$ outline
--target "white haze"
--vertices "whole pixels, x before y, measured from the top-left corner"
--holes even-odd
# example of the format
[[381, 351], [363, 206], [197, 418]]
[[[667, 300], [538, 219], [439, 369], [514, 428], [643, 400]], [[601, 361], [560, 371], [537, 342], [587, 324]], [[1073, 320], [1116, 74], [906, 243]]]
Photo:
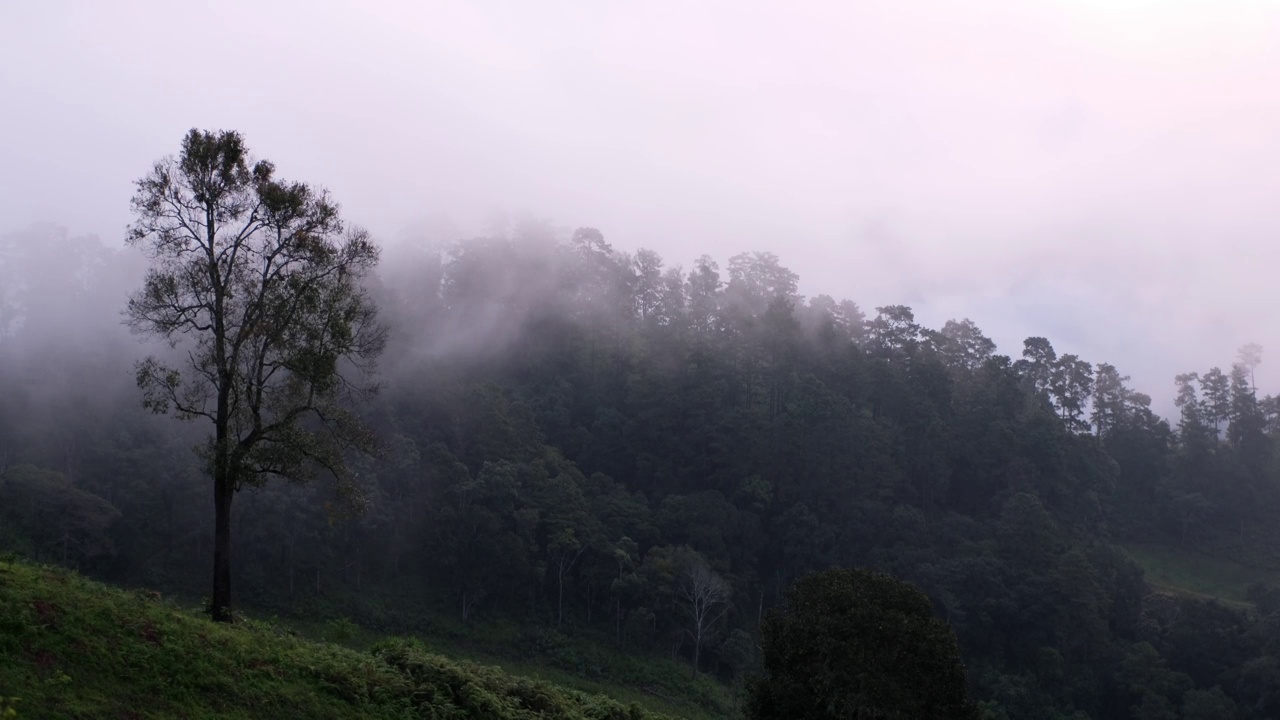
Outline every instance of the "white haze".
[[1025, 335], [1047, 335], [1061, 351], [1119, 365], [1139, 388], [1167, 399], [1175, 372], [1231, 363], [1236, 346], [1256, 340], [1270, 351], [1258, 373], [1264, 391], [1280, 390], [1280, 327], [1272, 279], [1280, 262], [1280, 4], [1267, 0], [1018, 0], [842, 2], [248, 2], [9, 0], [0, 10], [0, 234], [45, 220], [116, 241], [127, 222], [131, 183], [193, 127], [239, 129], [259, 155], [273, 159], [284, 175], [325, 184], [343, 203], [347, 216], [388, 240], [481, 233], [495, 213], [532, 213], [566, 227], [594, 225], [619, 249], [654, 248], [671, 264], [770, 249], [801, 276], [803, 293], [849, 297], [864, 306], [907, 303], [932, 327], [951, 317], [970, 317], [1015, 356]]

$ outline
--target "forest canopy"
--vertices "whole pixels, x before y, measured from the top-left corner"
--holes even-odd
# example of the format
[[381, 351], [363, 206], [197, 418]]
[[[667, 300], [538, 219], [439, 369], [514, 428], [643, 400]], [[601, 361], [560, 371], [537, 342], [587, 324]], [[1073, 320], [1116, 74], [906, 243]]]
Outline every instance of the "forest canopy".
[[[236, 515], [234, 578], [242, 602], [264, 609], [341, 612], [378, 627], [405, 631], [441, 612], [473, 626], [500, 620], [596, 640], [632, 654], [678, 657], [694, 672], [739, 685], [759, 670], [759, 622], [799, 577], [835, 566], [890, 573], [921, 588], [957, 639], [971, 693], [987, 718], [1264, 718], [1280, 713], [1276, 590], [1259, 584], [1248, 604], [1224, 603], [1149, 585], [1124, 546], [1151, 542], [1264, 566], [1280, 544], [1272, 528], [1280, 502], [1276, 445], [1280, 406], [1253, 385], [1259, 348], [1224, 349], [1221, 367], [1189, 368], [1173, 382], [1179, 416], [1163, 419], [1117, 365], [1056, 351], [1049, 338], [1033, 337], [1006, 356], [969, 318], [924, 328], [906, 305], [865, 309], [849, 300], [798, 295], [798, 277], [768, 251], [673, 266], [651, 251], [621, 252], [591, 227], [563, 234], [536, 223], [439, 248], [402, 251], [370, 278], [369, 293], [390, 330], [382, 364], [385, 390], [360, 416], [385, 444], [381, 456], [349, 459], [368, 504], [361, 516], [335, 522], [327, 511], [339, 498], [332, 484], [255, 487]], [[19, 276], [84, 267], [77, 283], [44, 304], [36, 284], [9, 285], [0, 310], [0, 541], [42, 559], [74, 565], [103, 578], [199, 595], [206, 592], [212, 516], [190, 434], [144, 412], [132, 387], [131, 363], [141, 352], [103, 305], [120, 308], [139, 266], [130, 255], [46, 226], [9, 239], [4, 271]], [[61, 531], [37, 520], [58, 512], [68, 520]]]

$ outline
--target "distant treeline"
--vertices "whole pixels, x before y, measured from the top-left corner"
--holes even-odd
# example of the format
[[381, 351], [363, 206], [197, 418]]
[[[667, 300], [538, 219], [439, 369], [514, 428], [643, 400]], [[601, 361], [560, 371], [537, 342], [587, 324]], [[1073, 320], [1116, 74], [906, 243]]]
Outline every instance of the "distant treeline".
[[[1049, 340], [1029, 337], [1017, 358], [1000, 354], [970, 319], [925, 329], [903, 305], [864, 310], [850, 301], [797, 296], [797, 276], [767, 252], [670, 268], [653, 252], [620, 253], [589, 227], [562, 239], [535, 227], [430, 251], [403, 252], [384, 264], [375, 293], [393, 335], [383, 360], [385, 390], [366, 413], [385, 445], [380, 458], [353, 458], [364, 490], [356, 516], [324, 486], [269, 485], [241, 499], [235, 519], [236, 590], [246, 605], [347, 612], [370, 624], [402, 629], [443, 610], [473, 623], [509, 619], [596, 637], [634, 652], [674, 654], [729, 681], [751, 673], [758, 665], [758, 621], [799, 575], [835, 565], [881, 569], [921, 586], [957, 634], [973, 691], [988, 718], [1244, 719], [1280, 716], [1280, 594], [1258, 586], [1254, 609], [1152, 591], [1118, 543], [1151, 540], [1259, 558], [1280, 545], [1272, 528], [1280, 506], [1277, 401], [1258, 397], [1251, 375], [1261, 348], [1243, 347], [1235, 364], [1177, 377], [1179, 418], [1163, 420], [1116, 366], [1055, 353]], [[146, 415], [132, 386], [132, 362], [145, 353], [119, 328], [118, 311], [139, 267], [136, 258], [44, 228], [46, 242], [11, 237], [0, 271], [0, 540], [39, 558], [77, 565], [108, 579], [200, 594], [207, 591], [211, 498], [192, 449], [203, 430]]]

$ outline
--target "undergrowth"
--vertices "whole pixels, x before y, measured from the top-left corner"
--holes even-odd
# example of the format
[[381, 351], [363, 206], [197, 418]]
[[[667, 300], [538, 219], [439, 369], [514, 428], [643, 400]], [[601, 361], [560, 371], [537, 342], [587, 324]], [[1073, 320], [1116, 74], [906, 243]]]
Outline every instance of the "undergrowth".
[[[663, 718], [633, 702], [628, 704], [470, 662], [456, 662], [432, 653], [418, 640], [385, 639], [364, 651], [308, 640], [279, 625], [249, 618], [231, 625], [216, 624], [151, 592], [113, 589], [61, 569], [0, 560], [0, 718], [189, 718], [406, 718], [521, 720], [643, 720]], [[329, 628], [341, 634], [354, 633], [355, 629], [340, 623]]]

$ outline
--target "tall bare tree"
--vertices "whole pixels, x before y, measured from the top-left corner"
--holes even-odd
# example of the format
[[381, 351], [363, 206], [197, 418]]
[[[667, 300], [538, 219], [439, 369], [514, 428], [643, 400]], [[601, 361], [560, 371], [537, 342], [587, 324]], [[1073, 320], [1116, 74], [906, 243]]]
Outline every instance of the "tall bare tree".
[[180, 156], [161, 159], [137, 184], [127, 242], [146, 251], [152, 262], [142, 289], [130, 298], [125, 315], [133, 330], [164, 338], [175, 351], [171, 361], [150, 357], [137, 364], [137, 381], [148, 409], [189, 420], [203, 417], [214, 429], [203, 451], [213, 486], [215, 517], [214, 572], [210, 612], [215, 620], [231, 619], [230, 527], [232, 500], [239, 489], [278, 477], [301, 483], [325, 472], [334, 477], [344, 500], [360, 497], [343, 463], [349, 452], [374, 450], [375, 439], [348, 407], [352, 401], [376, 392], [374, 361], [385, 345], [385, 331], [360, 281], [376, 264], [379, 251], [364, 230], [344, 227], [338, 207], [325, 190], [277, 179], [272, 162], [252, 160], [241, 136], [234, 131], [192, 131], [183, 139]]
[[1261, 364], [1263, 350], [1262, 346], [1256, 343], [1249, 343], [1238, 348], [1237, 359], [1237, 363], [1247, 368], [1250, 381], [1250, 386], [1256, 394], [1256, 367]]
[[694, 658], [693, 671], [695, 678], [699, 671], [700, 651], [715, 626], [728, 611], [731, 594], [731, 586], [710, 568], [700, 556], [694, 555], [687, 562], [679, 580], [678, 595], [686, 605], [690, 615], [691, 624], [689, 632], [694, 642]]

